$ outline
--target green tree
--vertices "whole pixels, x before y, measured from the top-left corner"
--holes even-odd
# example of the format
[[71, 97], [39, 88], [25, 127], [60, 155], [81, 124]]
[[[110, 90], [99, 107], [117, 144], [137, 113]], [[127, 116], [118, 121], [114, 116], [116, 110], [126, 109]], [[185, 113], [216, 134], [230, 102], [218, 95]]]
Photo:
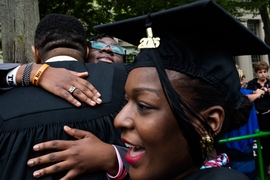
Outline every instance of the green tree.
[[[88, 38], [100, 33], [93, 29], [93, 26], [97, 25], [125, 19], [141, 15], [147, 14], [150, 12], [155, 12], [174, 7], [197, 1], [195, 0], [169, 0], [165, 1], [155, 0], [53, 0], [55, 1], [47, 0], [39, 0], [38, 2], [40, 18], [42, 18], [46, 15], [52, 13], [68, 14], [74, 16], [82, 21], [86, 29]], [[268, 11], [270, 0], [215, 0], [219, 4], [230, 13], [236, 17], [240, 17], [245, 14], [250, 13], [256, 15], [260, 14], [264, 24], [265, 42], [270, 45], [270, 24]], [[19, 27], [19, 23], [24, 24], [28, 19], [33, 21], [33, 17], [38, 18], [38, 15], [33, 15], [33, 13], [28, 14], [24, 12], [20, 14], [24, 14], [23, 15], [20, 21], [20, 16], [10, 16], [10, 13], [2, 10], [0, 13], [2, 22], [2, 29], [3, 28], [3, 21], [8, 22], [13, 22], [12, 18], [18, 20], [16, 27]], [[30, 3], [35, 4], [37, 0], [22, 0], [18, 1], [12, 0], [8, 1], [0, 0], [0, 8], [3, 8], [7, 2], [15, 2], [11, 7], [15, 9], [22, 6], [22, 2], [25, 4]], [[3, 44], [3, 48], [7, 47], [3, 34], [8, 33], [11, 39], [8, 42], [12, 44], [12, 39], [16, 39], [18, 37], [23, 37], [27, 30], [21, 31], [23, 36], [18, 36], [18, 34], [12, 34], [4, 29], [2, 30]], [[11, 57], [14, 53], [13, 61], [17, 61], [15, 55], [19, 51], [11, 52], [6, 52], [6, 49], [3, 54], [9, 54]], [[25, 40], [32, 44], [33, 42], [31, 38]], [[28, 31], [33, 33], [33, 27], [28, 29]], [[34, 7], [28, 4], [26, 7]], [[33, 10], [34, 13], [37, 10]]]
[[87, 34], [89, 39], [90, 38], [98, 33], [97, 31], [93, 29], [93, 26], [99, 24], [103, 23], [107, 23], [113, 21], [113, 15], [111, 11], [111, 7], [110, 3], [106, 2], [108, 3], [101, 5], [97, 5], [95, 0], [53, 0], [55, 1], [47, 0], [40, 0], [39, 2], [40, 16], [42, 18], [48, 14], [53, 13], [68, 14], [74, 16], [82, 21], [86, 29]]
[[[190, 3], [197, 0], [169, 0], [165, 1], [155, 0], [91, 0], [53, 0], [55, 1], [47, 0], [39, 0], [39, 6], [40, 18], [42, 18], [46, 15], [52, 13], [56, 13], [67, 14], [75, 16], [83, 22], [87, 32], [89, 38], [99, 33], [92, 28], [98, 24], [107, 23], [146, 14], [150, 12], [154, 12]], [[236, 17], [240, 17], [245, 13], [259, 14], [262, 16], [265, 26], [266, 42], [270, 44], [267, 37], [270, 32], [267, 28], [269, 23], [268, 16], [268, 11], [266, 10], [269, 6], [269, 0], [251, 0], [247, 1], [241, 0], [215, 0], [219, 4], [229, 12]], [[243, 11], [239, 11], [239, 9], [243, 9]]]

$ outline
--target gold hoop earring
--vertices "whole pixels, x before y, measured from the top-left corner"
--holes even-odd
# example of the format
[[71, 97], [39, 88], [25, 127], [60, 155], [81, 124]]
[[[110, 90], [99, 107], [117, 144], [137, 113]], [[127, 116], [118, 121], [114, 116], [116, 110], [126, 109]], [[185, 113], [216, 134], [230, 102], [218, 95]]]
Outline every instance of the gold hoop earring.
[[211, 151], [213, 148], [213, 143], [214, 145], [213, 138], [208, 135], [205, 136], [201, 138], [203, 139], [200, 140], [201, 148], [206, 150], [207, 151]]

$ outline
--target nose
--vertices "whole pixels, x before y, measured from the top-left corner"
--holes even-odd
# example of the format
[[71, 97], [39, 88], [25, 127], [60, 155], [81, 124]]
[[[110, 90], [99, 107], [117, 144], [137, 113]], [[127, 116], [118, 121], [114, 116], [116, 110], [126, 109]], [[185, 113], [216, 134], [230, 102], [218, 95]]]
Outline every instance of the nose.
[[110, 54], [112, 57], [114, 54], [114, 53], [109, 45], [100, 50], [100, 52], [104, 52]]
[[117, 128], [122, 129], [120, 130], [127, 129], [133, 129], [134, 125], [133, 117], [133, 113], [130, 113], [133, 111], [129, 111], [132, 109], [130, 109], [130, 105], [127, 103], [118, 114], [115, 118], [114, 121], [114, 126]]

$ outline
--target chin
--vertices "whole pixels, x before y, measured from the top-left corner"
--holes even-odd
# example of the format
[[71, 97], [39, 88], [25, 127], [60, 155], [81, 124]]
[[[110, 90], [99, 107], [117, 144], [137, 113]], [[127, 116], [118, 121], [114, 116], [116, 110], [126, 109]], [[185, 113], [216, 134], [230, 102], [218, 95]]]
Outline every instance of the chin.
[[147, 171], [147, 169], [145, 168], [140, 169], [136, 168], [134, 168], [130, 167], [129, 174], [130, 174], [130, 178], [133, 180], [149, 180], [163, 179], [165, 178], [161, 178], [159, 175], [155, 174], [157, 175], [153, 174], [157, 172], [155, 171], [156, 172]]
[[132, 168], [131, 166], [129, 172], [129, 173], [132, 180], [143, 180], [148, 178], [149, 180], [149, 177], [147, 177], [147, 174], [145, 175], [146, 172], [141, 172], [140, 170]]

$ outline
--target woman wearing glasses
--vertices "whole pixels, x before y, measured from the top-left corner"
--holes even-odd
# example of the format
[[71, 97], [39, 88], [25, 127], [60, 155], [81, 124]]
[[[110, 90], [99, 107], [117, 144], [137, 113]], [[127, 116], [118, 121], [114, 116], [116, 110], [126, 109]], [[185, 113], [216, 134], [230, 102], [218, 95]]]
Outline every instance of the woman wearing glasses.
[[89, 41], [89, 45], [90, 51], [89, 56], [87, 60], [88, 63], [96, 63], [100, 61], [102, 61], [110, 63], [121, 63], [125, 62], [125, 60], [126, 50], [115, 41], [113, 37], [106, 34], [102, 34], [97, 36], [96, 36]]

